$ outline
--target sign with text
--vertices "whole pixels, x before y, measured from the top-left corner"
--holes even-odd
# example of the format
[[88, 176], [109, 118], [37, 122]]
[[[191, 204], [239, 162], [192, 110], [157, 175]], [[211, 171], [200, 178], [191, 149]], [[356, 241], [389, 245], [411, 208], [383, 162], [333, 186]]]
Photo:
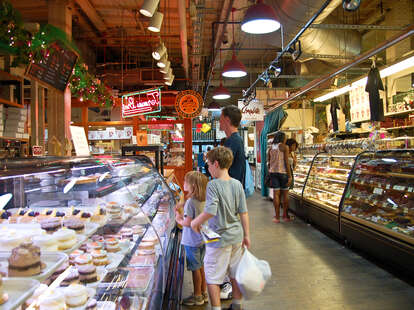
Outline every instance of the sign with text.
[[64, 46], [64, 44], [58, 41], [54, 41], [48, 48], [48, 52], [45, 57], [39, 62], [34, 62], [28, 67], [27, 74], [32, 77], [53, 87], [61, 91], [65, 90], [73, 69], [76, 63], [78, 56], [75, 52]]
[[77, 156], [90, 156], [90, 153], [88, 143], [85, 132], [84, 127], [72, 126], [70, 126], [70, 129], [72, 138], [76, 153]]
[[43, 156], [43, 147], [38, 145], [33, 145], [32, 148], [32, 155], [35, 156]]
[[242, 121], [263, 121], [264, 119], [264, 106], [259, 100], [253, 99], [255, 100], [251, 100], [247, 105], [243, 100], [238, 100], [238, 107], [242, 112]]
[[184, 91], [180, 91], [176, 97], [175, 106], [177, 112], [180, 117], [185, 118], [192, 118], [197, 117], [201, 113], [203, 106], [203, 99], [200, 93], [193, 90], [188, 90]]
[[147, 90], [126, 94], [122, 96], [122, 117], [125, 118], [140, 115], [154, 113], [161, 111], [161, 91], [160, 88], [158, 88]]

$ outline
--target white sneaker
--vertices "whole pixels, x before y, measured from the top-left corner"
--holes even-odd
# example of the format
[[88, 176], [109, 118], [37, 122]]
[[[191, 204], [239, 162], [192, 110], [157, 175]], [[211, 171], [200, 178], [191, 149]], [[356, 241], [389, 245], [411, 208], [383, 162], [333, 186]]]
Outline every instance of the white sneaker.
[[232, 297], [232, 286], [230, 282], [226, 282], [221, 286], [220, 293], [220, 299], [231, 299]]

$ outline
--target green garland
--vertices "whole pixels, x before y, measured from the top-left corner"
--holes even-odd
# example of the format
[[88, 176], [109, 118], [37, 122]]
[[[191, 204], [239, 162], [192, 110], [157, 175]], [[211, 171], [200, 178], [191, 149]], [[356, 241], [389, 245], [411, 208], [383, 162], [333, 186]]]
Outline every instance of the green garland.
[[[63, 43], [68, 47], [80, 54], [79, 50], [73, 42], [67, 39], [66, 34], [58, 28], [48, 25], [42, 26], [38, 32], [33, 35], [25, 29], [19, 12], [7, 1], [0, 2], [0, 50], [5, 52], [14, 56], [11, 66], [16, 67], [20, 65], [27, 66], [31, 63], [42, 62], [51, 52], [48, 47], [52, 43], [58, 40]], [[88, 100], [98, 103], [102, 105], [111, 106], [114, 102], [111, 89], [102, 83], [94, 76], [87, 71], [84, 63], [79, 57], [69, 82], [69, 86], [71, 90], [72, 96], [79, 98], [81, 101]]]

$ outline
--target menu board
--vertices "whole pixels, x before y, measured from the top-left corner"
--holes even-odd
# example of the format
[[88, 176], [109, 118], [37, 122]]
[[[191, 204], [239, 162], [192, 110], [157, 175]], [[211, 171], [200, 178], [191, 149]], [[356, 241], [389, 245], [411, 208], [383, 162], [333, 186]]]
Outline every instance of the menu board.
[[64, 91], [66, 87], [78, 57], [76, 53], [65, 47], [60, 41], [52, 42], [49, 47], [49, 52], [46, 57], [39, 62], [32, 63], [27, 70], [27, 74], [34, 78], [51, 86], [59, 90]]

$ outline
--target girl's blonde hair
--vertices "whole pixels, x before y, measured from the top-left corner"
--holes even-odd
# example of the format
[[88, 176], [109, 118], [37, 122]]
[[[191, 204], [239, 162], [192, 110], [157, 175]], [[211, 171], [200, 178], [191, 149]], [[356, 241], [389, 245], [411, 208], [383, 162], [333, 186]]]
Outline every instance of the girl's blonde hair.
[[196, 199], [201, 202], [205, 201], [206, 199], [206, 187], [209, 180], [208, 179], [205, 175], [200, 172], [196, 171], [189, 171], [185, 176], [184, 180], [191, 186], [193, 191], [190, 193], [188, 193], [188, 196]]

